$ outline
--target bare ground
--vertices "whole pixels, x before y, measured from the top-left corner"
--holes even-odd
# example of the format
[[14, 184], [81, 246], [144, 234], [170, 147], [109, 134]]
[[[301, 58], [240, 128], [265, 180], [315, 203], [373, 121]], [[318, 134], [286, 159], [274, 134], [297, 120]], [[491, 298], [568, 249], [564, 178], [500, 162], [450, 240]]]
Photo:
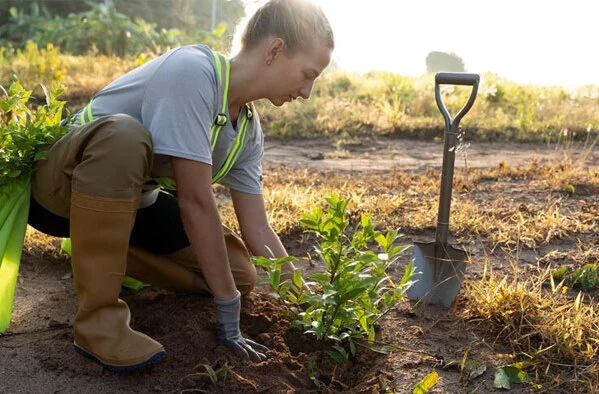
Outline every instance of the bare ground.
[[[434, 370], [439, 373], [440, 381], [431, 392], [438, 393], [492, 393], [501, 391], [493, 388], [493, 367], [509, 361], [501, 358], [510, 349], [502, 349], [501, 341], [490, 343], [489, 334], [472, 325], [451, 318], [453, 311], [430, 307], [423, 308], [404, 302], [384, 320], [379, 332], [379, 340], [398, 347], [391, 355], [380, 355], [367, 351], [359, 351], [357, 358], [344, 367], [335, 367], [320, 353], [321, 348], [310, 339], [290, 329], [284, 311], [267, 297], [265, 289], [259, 289], [243, 300], [242, 331], [271, 348], [268, 361], [255, 365], [234, 358], [217, 343], [215, 336], [216, 314], [210, 299], [167, 292], [156, 288], [147, 288], [135, 294], [127, 291], [122, 294], [132, 310], [132, 326], [159, 340], [167, 350], [167, 360], [144, 371], [121, 374], [110, 373], [74, 352], [72, 345], [72, 321], [76, 306], [68, 258], [59, 252], [59, 240], [50, 238], [44, 244], [32, 239], [27, 243], [23, 255], [11, 326], [5, 335], [0, 336], [0, 393], [164, 393], [197, 392], [234, 393], [385, 392], [387, 387], [399, 393], [410, 393], [419, 381]], [[265, 169], [288, 166], [331, 171], [348, 171], [358, 177], [361, 172], [397, 167], [416, 172], [441, 165], [442, 145], [437, 143], [390, 139], [339, 144], [324, 140], [271, 142], [266, 146]], [[558, 160], [566, 154], [573, 159], [584, 157], [589, 165], [598, 166], [599, 151], [579, 148], [575, 150], [536, 145], [476, 144], [457, 154], [456, 167], [493, 167], [504, 161], [514, 168], [533, 160]], [[466, 352], [489, 366], [487, 372], [470, 383], [462, 379], [459, 367]], [[205, 373], [204, 364], [217, 368], [226, 364], [231, 368], [226, 380], [213, 384]], [[283, 234], [283, 241], [293, 255], [303, 255], [308, 247], [293, 234]], [[565, 239], [552, 247], [566, 251], [573, 245], [574, 239]], [[322, 380], [326, 387], [318, 391], [309, 376]], [[399, 276], [408, 259], [407, 255], [392, 275]], [[528, 392], [529, 386], [513, 388], [512, 393]], [[499, 253], [494, 259], [500, 267], [503, 259]], [[507, 192], [515, 185], [506, 185]]]

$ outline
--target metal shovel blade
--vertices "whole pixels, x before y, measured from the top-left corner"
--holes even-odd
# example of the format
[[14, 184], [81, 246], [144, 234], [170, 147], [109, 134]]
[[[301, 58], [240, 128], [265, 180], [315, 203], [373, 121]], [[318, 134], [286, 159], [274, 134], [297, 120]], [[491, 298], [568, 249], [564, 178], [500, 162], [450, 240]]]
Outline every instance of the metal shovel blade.
[[436, 254], [435, 249], [436, 242], [425, 243], [419, 242], [415, 242], [413, 249], [413, 254], [414, 268], [416, 273], [414, 278], [415, 282], [407, 291], [408, 298], [411, 300], [423, 300], [428, 303], [436, 305], [442, 305], [447, 308], [451, 306], [460, 290], [466, 268], [467, 255], [465, 251], [449, 245], [439, 245]]

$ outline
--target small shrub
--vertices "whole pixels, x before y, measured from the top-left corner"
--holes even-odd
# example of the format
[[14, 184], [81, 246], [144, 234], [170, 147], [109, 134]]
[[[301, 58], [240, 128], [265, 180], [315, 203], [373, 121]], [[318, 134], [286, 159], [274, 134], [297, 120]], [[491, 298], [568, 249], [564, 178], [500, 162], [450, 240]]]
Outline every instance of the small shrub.
[[[308, 277], [314, 290], [302, 288], [302, 276], [299, 270], [295, 271], [291, 280], [282, 280], [282, 265], [294, 257], [271, 259], [263, 257], [253, 257], [253, 263], [266, 269], [268, 276], [260, 283], [270, 285], [274, 292], [274, 296], [290, 307], [296, 318], [293, 324], [322, 341], [332, 340], [335, 344], [329, 354], [335, 361], [342, 362], [355, 353], [355, 340], [366, 338], [371, 349], [385, 352], [385, 348], [379, 349], [374, 347], [375, 329], [381, 318], [403, 298], [412, 281], [414, 270], [410, 262], [399, 284], [394, 283], [387, 273], [388, 268], [397, 261], [400, 253], [406, 250], [408, 246], [394, 246], [399, 232], [392, 230], [384, 234], [375, 230], [369, 216], [363, 215], [353, 235], [349, 234], [351, 227], [346, 210], [349, 201], [333, 196], [326, 198], [328, 209], [316, 208], [301, 221], [308, 231], [316, 235], [320, 242], [316, 250], [326, 267], [326, 271], [313, 274]], [[368, 248], [372, 241], [380, 248], [380, 254]], [[340, 344], [349, 343], [349, 354]]]
[[33, 161], [43, 157], [43, 152], [39, 152], [41, 147], [58, 139], [68, 130], [60, 124], [64, 102], [56, 99], [63, 91], [55, 85], [51, 91], [42, 86], [46, 95], [46, 105], [34, 109], [28, 104], [31, 92], [24, 89], [20, 83], [14, 82], [10, 87], [8, 92], [4, 91], [6, 97], [0, 98], [0, 186], [4, 185], [17, 178], [28, 176], [31, 171]]

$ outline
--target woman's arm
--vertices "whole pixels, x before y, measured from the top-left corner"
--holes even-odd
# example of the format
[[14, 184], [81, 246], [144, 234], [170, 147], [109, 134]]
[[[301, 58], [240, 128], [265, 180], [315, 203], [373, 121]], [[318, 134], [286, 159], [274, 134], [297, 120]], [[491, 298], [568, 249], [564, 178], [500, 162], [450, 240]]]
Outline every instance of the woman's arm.
[[[283, 257], [288, 255], [282, 243], [270, 225], [267, 216], [264, 200], [262, 194], [250, 194], [237, 191], [231, 189], [231, 194], [242, 237], [253, 255], [278, 258]], [[283, 271], [288, 274], [292, 273], [295, 268], [293, 264], [289, 262], [283, 265]]]
[[236, 294], [236, 289], [234, 281], [229, 265], [221, 222], [214, 196], [211, 181], [212, 169], [210, 165], [190, 160], [173, 157], [172, 164], [177, 185], [177, 192], [180, 212], [187, 236], [195, 253], [202, 272], [215, 298], [225, 300], [233, 298]]

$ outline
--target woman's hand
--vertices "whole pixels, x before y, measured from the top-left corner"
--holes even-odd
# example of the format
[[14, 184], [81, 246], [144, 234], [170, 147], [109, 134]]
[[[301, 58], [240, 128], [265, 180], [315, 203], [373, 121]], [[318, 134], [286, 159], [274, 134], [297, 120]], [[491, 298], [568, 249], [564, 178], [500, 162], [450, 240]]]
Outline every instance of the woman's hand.
[[242, 336], [239, 326], [240, 321], [241, 295], [238, 291], [236, 296], [229, 300], [221, 300], [215, 299], [217, 306], [218, 328], [218, 337], [221, 343], [230, 348], [241, 358], [245, 360], [250, 360], [256, 362], [264, 361], [267, 358], [265, 354], [269, 349], [262, 345]]

